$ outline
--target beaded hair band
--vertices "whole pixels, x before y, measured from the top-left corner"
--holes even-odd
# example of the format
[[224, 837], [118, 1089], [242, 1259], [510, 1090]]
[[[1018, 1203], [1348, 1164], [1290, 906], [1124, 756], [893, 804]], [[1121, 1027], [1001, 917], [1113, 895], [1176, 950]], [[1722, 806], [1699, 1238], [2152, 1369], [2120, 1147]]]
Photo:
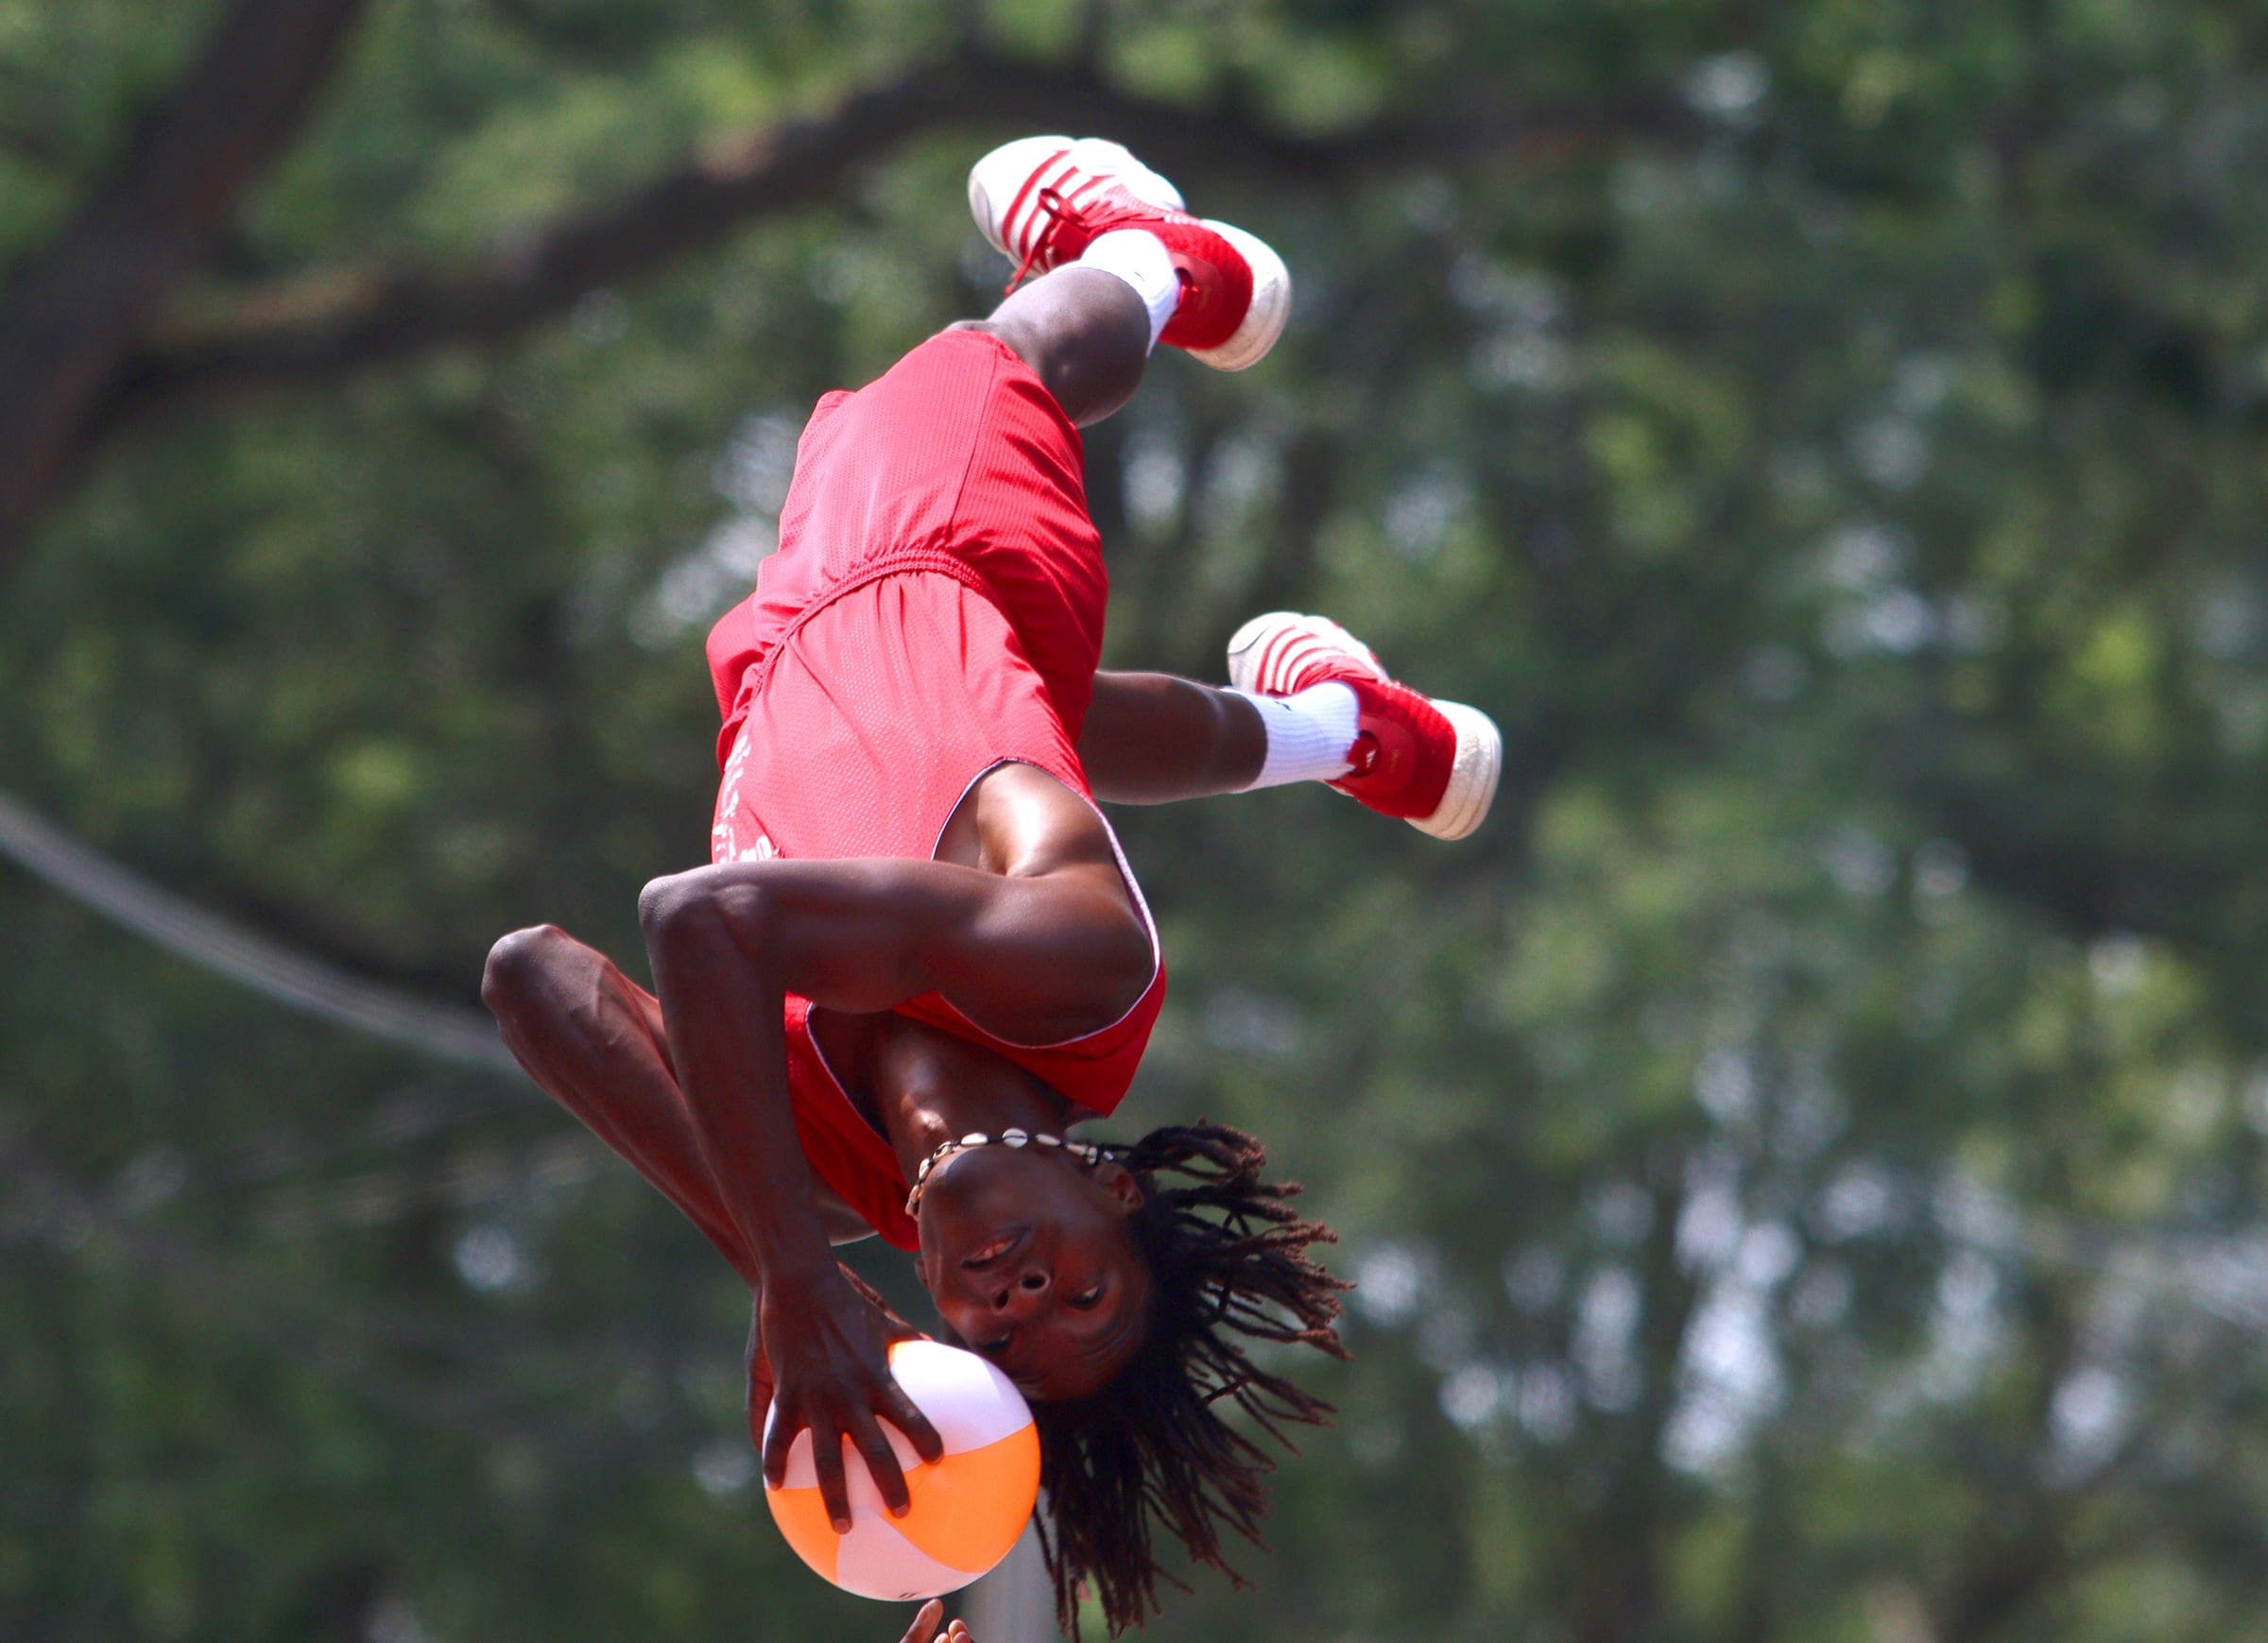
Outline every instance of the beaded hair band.
[[1102, 1146], [1067, 1140], [1058, 1136], [1043, 1133], [1029, 1133], [1019, 1127], [1009, 1127], [996, 1137], [977, 1131], [941, 1143], [919, 1166], [904, 1209], [909, 1216], [916, 1213], [923, 1189], [933, 1171], [953, 1155], [979, 1147], [997, 1144], [1018, 1149], [1028, 1144], [1062, 1151], [1091, 1166], [1107, 1156]]

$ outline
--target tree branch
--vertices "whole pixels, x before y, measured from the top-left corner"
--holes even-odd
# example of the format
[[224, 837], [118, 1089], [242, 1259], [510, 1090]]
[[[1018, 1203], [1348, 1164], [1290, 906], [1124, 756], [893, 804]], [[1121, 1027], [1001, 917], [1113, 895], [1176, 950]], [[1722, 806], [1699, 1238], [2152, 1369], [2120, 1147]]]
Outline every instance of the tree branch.
[[249, 183], [262, 173], [297, 129], [366, 0], [235, 0], [186, 78], [146, 124], [117, 168], [48, 247], [26, 265], [0, 297], [0, 559], [9, 554], [53, 493], [69, 460], [82, 448], [97, 406], [116, 374]]
[[1090, 66], [1050, 69], [970, 47], [886, 84], [852, 94], [824, 114], [775, 124], [711, 150], [612, 202], [504, 243], [482, 265], [444, 272], [364, 263], [321, 270], [251, 293], [225, 318], [157, 344], [128, 362], [101, 409], [98, 433], [192, 402], [251, 388], [323, 380], [448, 344], [496, 342], [564, 311], [588, 291], [629, 281], [768, 216], [839, 198], [847, 177], [926, 133], [954, 127], [1108, 130], [1169, 169], [1246, 171], [1282, 180], [1327, 181], [1357, 169], [1426, 159], [1441, 163], [1589, 146], [1614, 137], [1681, 134], [1686, 119], [1673, 103], [1507, 111], [1370, 129], [1346, 137], [1309, 139], [1271, 134], [1235, 105], [1202, 113], [1118, 91]]

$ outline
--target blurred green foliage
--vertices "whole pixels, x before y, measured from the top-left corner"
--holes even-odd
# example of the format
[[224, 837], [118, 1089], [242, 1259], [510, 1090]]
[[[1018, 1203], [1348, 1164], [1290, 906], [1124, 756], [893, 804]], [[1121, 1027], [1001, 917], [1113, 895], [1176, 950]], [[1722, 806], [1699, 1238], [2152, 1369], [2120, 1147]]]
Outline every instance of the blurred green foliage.
[[[2268, 466], [2268, 21], [2247, 7], [2104, 0], [1310, 4], [996, 0], [968, 26], [1043, 62], [1089, 49], [1129, 94], [1248, 112], [1258, 130], [1355, 138], [1448, 111], [1497, 133], [1302, 188], [1222, 153], [1184, 192], [1282, 248], [1300, 286], [1295, 331], [1262, 369], [1228, 379], [1162, 357], [1133, 407], [1088, 441], [1090, 494], [1113, 556], [1111, 661], [1211, 676], [1235, 622], [1279, 604], [1333, 612], [1421, 686], [1487, 706], [1514, 755], [1496, 821], [1446, 848], [1310, 789], [1118, 818], [1165, 928], [1174, 987], [1129, 1121], [1208, 1113], [1255, 1127], [1344, 1237], [1355, 1362], [1314, 1372], [1345, 1418], [1281, 1472], [1273, 1544], [1242, 1596], [1208, 1577], [1157, 1628], [1183, 1639], [2233, 1639], [2267, 1636], [2268, 1031], [2258, 983], [2268, 937], [2268, 566], [2258, 550]], [[289, 1018], [104, 927], [11, 871], [0, 875], [0, 1634], [35, 1640], [884, 1637], [902, 1622], [812, 1582], [765, 1523], [738, 1416], [745, 1302], [728, 1270], [630, 1173], [520, 1092]], [[961, 175], [999, 130], [951, 128], [903, 148], [829, 209], [772, 219], [507, 347], [438, 351], [308, 390], [206, 406], [107, 447], [11, 577], [0, 618], [0, 781], [166, 884], [370, 973], [463, 1000], [496, 933], [550, 918], [636, 962], [636, 887], [703, 855], [714, 719], [699, 640], [763, 553], [806, 407], [992, 297], [1005, 271], [969, 229]], [[216, 313], [253, 283], [383, 253], [438, 265], [485, 257], [714, 141], [872, 82], [950, 42], [959, 14], [876, 0], [381, 0], [307, 136], [268, 180], [181, 310]], [[0, 0], [0, 269], [29, 256], [125, 145], [219, 9]], [[1523, 108], [1596, 112], [1586, 141], [1513, 141]]]

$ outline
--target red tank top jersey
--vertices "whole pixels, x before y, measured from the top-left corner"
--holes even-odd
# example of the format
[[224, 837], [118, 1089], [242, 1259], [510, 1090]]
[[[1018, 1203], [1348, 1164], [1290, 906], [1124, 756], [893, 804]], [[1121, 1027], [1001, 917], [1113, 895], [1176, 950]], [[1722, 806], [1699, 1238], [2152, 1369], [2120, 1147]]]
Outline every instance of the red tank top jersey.
[[[930, 858], [950, 814], [975, 780], [1002, 761], [1028, 762], [1090, 797], [1074, 743], [1091, 693], [1108, 588], [1097, 539], [1084, 507], [1078, 435], [1024, 364], [988, 334], [960, 331], [931, 338], [868, 388], [826, 396], [803, 434], [775, 555], [765, 563], [754, 596], [716, 624], [708, 652], [724, 724], [713, 860]], [[814, 1172], [892, 1242], [914, 1248], [895, 1155], [836, 1084], [810, 1037], [803, 1001], [789, 1001], [790, 1071], [799, 1133]], [[1015, 1045], [983, 1031], [936, 993], [900, 1005], [899, 1012], [993, 1050], [1091, 1113], [1108, 1115], [1130, 1083], [1163, 998], [1161, 962], [1143, 997], [1110, 1027], [1062, 1044]], [[1146, 923], [1150, 916], [1129, 870], [1126, 882]]]
[[809, 1001], [791, 995], [785, 1005], [787, 1061], [793, 1115], [799, 1147], [816, 1178], [827, 1185], [887, 1242], [911, 1253], [919, 1248], [918, 1229], [903, 1207], [908, 1190], [889, 1143], [854, 1107], [826, 1061], [809, 1026]]

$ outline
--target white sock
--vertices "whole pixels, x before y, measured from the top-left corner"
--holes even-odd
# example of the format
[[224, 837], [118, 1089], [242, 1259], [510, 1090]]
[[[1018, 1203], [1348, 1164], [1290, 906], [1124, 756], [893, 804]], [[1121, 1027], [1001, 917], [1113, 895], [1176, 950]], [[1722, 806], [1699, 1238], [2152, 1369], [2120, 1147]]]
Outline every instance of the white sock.
[[1125, 282], [1143, 302], [1150, 319], [1150, 343], [1152, 348], [1177, 307], [1181, 294], [1180, 278], [1159, 237], [1142, 229], [1125, 229], [1103, 233], [1091, 242], [1075, 265], [1108, 273]]
[[1267, 738], [1263, 767], [1246, 791], [1305, 780], [1328, 780], [1346, 774], [1351, 766], [1349, 757], [1358, 735], [1359, 710], [1355, 693], [1345, 682], [1333, 681], [1316, 685], [1288, 697], [1268, 697], [1243, 691], [1229, 692], [1248, 701], [1261, 712]]

